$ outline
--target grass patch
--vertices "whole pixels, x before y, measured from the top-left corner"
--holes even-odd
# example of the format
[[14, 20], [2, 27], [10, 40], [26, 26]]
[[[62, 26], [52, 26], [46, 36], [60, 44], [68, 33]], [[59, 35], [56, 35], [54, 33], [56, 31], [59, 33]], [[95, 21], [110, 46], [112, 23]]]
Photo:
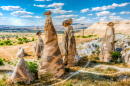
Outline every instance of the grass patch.
[[108, 74], [110, 74], [118, 72], [118, 70], [117, 69], [108, 67], [109, 68], [104, 68], [101, 66], [102, 67], [98, 67], [94, 68], [94, 71], [101, 73]]
[[38, 67], [38, 66], [36, 62], [27, 62], [26, 60], [26, 63], [29, 69], [35, 78], [36, 79], [38, 79], [38, 69], [37, 71]]
[[5, 61], [5, 59], [1, 59], [0, 57], [0, 66], [3, 66]]
[[78, 35], [80, 36], [75, 36], [75, 38], [88, 38], [93, 37], [97, 37], [97, 35], [92, 35], [84, 36]]

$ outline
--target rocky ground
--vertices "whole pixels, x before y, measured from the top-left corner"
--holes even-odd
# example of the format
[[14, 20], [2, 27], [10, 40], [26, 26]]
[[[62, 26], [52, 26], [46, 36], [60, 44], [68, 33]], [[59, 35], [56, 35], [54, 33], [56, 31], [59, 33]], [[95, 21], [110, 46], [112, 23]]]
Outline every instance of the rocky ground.
[[[77, 62], [77, 66], [73, 67], [70, 67], [69, 71], [66, 71], [64, 77], [54, 80], [50, 83], [50, 82], [45, 84], [52, 84], [58, 86], [86, 86], [86, 84], [89, 86], [93, 85], [100, 86], [129, 86], [130, 84], [128, 81], [130, 76], [130, 68], [129, 64], [130, 62], [129, 58], [130, 58], [128, 54], [129, 54], [130, 48], [130, 37], [129, 35], [117, 34], [115, 36], [116, 51], [117, 51], [121, 50], [122, 56], [121, 60], [125, 59], [123, 60], [126, 62], [123, 62], [119, 61], [118, 63], [108, 62], [103, 62], [99, 61], [98, 55], [99, 55], [101, 44], [102, 46], [102, 39], [104, 38], [97, 38], [93, 40], [90, 41], [77, 44], [77, 50], [80, 57], [80, 60], [78, 64]], [[6, 77], [10, 77], [15, 67], [17, 62], [18, 62], [19, 58], [18, 59], [14, 59], [4, 62], [5, 65], [4, 66], [0, 66], [0, 77], [2, 78], [6, 76]], [[32, 50], [27, 51], [29, 50], [27, 49], [33, 47], [29, 45], [33, 44], [31, 43], [27, 43], [25, 48], [24, 44], [19, 46], [24, 48], [26, 52], [28, 52], [27, 56], [24, 57], [26, 61], [36, 62], [37, 64], [39, 63], [39, 59], [35, 59], [34, 57], [30, 58], [29, 54], [30, 55], [32, 56]], [[1, 50], [2, 51], [6, 53], [2, 55], [12, 57], [17, 56], [10, 53], [11, 51], [12, 50], [10, 47], [5, 47], [7, 48], [2, 47]], [[15, 54], [17, 53], [18, 46], [12, 46], [17, 48], [15, 50], [13, 49], [16, 53]], [[5, 50], [9, 48], [10, 52], [8, 52]], [[43, 83], [36, 83], [37, 85]], [[123, 82], [118, 82], [121, 81], [125, 81], [125, 83]], [[120, 76], [121, 75], [123, 76]]]

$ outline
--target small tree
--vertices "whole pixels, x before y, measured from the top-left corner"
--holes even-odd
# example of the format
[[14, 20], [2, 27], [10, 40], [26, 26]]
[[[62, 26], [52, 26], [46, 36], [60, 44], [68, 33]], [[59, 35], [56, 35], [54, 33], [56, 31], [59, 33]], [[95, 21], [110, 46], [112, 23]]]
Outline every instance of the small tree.
[[111, 52], [111, 56], [113, 61], [116, 62], [117, 62], [118, 58], [121, 58], [121, 53], [118, 51], [114, 51], [116, 52]]

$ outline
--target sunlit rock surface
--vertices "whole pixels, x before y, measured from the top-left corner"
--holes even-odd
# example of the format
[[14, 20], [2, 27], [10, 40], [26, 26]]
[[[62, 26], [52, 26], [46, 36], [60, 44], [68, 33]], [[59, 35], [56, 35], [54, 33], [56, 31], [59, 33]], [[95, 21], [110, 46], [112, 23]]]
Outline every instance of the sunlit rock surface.
[[50, 73], [54, 76], [53, 77], [57, 78], [61, 76], [64, 72], [63, 60], [62, 59], [60, 50], [58, 45], [58, 41], [56, 32], [52, 22], [51, 15], [50, 17], [51, 13], [52, 12], [48, 11], [46, 12], [42, 15], [47, 15], [47, 17], [45, 23], [44, 32], [45, 30], [45, 36], [44, 47], [43, 54], [41, 58], [41, 60], [39, 66], [38, 75], [40, 79], [41, 75], [48, 73]]
[[110, 53], [115, 50], [115, 44], [114, 46], [115, 38], [115, 31], [113, 27], [114, 25], [115, 24], [111, 22], [107, 24], [109, 25], [108, 26], [106, 30], [105, 36], [103, 40], [103, 42], [101, 48], [100, 54], [99, 57], [101, 61], [103, 61], [108, 62], [112, 60]]
[[35, 52], [35, 57], [37, 58], [41, 58], [41, 56], [43, 52], [44, 45], [41, 35], [42, 34], [41, 31], [38, 31], [36, 35], [38, 36], [38, 40], [37, 40], [35, 45], [34, 43], [34, 52], [35, 50], [34, 54]]
[[75, 57], [75, 55], [77, 55], [76, 45], [76, 43], [74, 35], [73, 27], [71, 26], [72, 22], [72, 19], [70, 18], [65, 20], [64, 19], [63, 23], [62, 23], [65, 28], [64, 34], [61, 45], [61, 51], [63, 59], [63, 61], [64, 65], [68, 67], [73, 66], [74, 66], [75, 61], [76, 63], [76, 61], [74, 60], [79, 58], [76, 56], [76, 58]]
[[24, 57], [22, 57], [17, 64], [15, 69], [13, 73], [11, 78], [12, 80], [12, 82], [17, 83], [17, 82], [21, 82], [30, 83], [30, 81], [33, 81], [34, 79], [31, 72], [30, 71], [24, 59], [22, 58]]
[[21, 46], [18, 50], [16, 57], [19, 57], [20, 58], [25, 56], [25, 52], [23, 48]]

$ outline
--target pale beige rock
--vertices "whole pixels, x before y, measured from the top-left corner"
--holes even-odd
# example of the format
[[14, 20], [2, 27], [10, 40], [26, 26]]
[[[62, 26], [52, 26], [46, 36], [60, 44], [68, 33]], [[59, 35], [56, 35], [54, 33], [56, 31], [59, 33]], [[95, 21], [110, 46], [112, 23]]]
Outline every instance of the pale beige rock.
[[35, 50], [35, 57], [37, 58], [41, 58], [41, 56], [43, 51], [44, 45], [41, 35], [42, 34], [41, 31], [38, 31], [36, 35], [38, 36], [38, 40], [36, 42], [36, 46], [34, 50]]
[[21, 46], [18, 50], [16, 57], [19, 57], [20, 58], [25, 56], [25, 52], [23, 48]]
[[114, 39], [115, 41], [115, 31], [113, 27], [114, 24], [111, 22], [107, 24], [108, 26], [106, 30], [106, 31], [102, 44], [100, 53], [100, 57], [99, 55], [101, 61], [110, 62], [108, 61], [112, 60], [110, 53], [115, 50]]
[[[102, 22], [97, 22], [90, 26], [86, 29], [85, 28], [85, 32], [84, 30], [85, 34], [92, 35], [96, 35], [103, 36], [106, 34], [104, 32], [106, 31], [107, 25], [109, 22], [109, 21], [104, 21]], [[130, 27], [129, 29], [130, 25], [130, 20], [124, 20], [120, 21], [110, 21], [113, 22], [114, 24], [113, 28], [114, 27], [115, 28], [115, 32], [117, 33], [130, 34]], [[79, 33], [81, 33], [80, 31]]]
[[48, 15], [47, 16], [45, 23], [45, 27], [44, 28], [45, 34], [44, 49], [43, 54], [41, 58], [41, 60], [39, 66], [38, 75], [40, 79], [40, 76], [47, 73], [51, 73], [53, 75], [53, 79], [54, 78], [60, 77], [64, 72], [64, 68], [63, 63], [61, 56], [61, 53], [58, 45], [58, 41], [56, 32], [52, 22], [51, 15], [50, 17], [51, 12], [49, 11], [47, 12], [45, 12], [44, 15]]
[[130, 50], [126, 52], [124, 58], [125, 63], [130, 64]]
[[74, 59], [75, 55], [76, 53], [77, 55], [76, 44], [76, 43], [74, 35], [73, 27], [71, 26], [72, 22], [72, 19], [70, 18], [64, 21], [63, 22], [63, 26], [65, 26], [64, 36], [63, 37], [61, 45], [61, 52], [63, 57], [63, 61], [64, 65], [68, 67], [73, 66], [74, 66], [74, 61], [75, 57]]
[[15, 69], [13, 73], [11, 78], [12, 80], [12, 82], [17, 83], [18, 82], [20, 82], [31, 83], [29, 82], [34, 80], [34, 79], [32, 75], [32, 74], [27, 66], [27, 65], [24, 59], [22, 58], [24, 57], [22, 57], [17, 64]]

